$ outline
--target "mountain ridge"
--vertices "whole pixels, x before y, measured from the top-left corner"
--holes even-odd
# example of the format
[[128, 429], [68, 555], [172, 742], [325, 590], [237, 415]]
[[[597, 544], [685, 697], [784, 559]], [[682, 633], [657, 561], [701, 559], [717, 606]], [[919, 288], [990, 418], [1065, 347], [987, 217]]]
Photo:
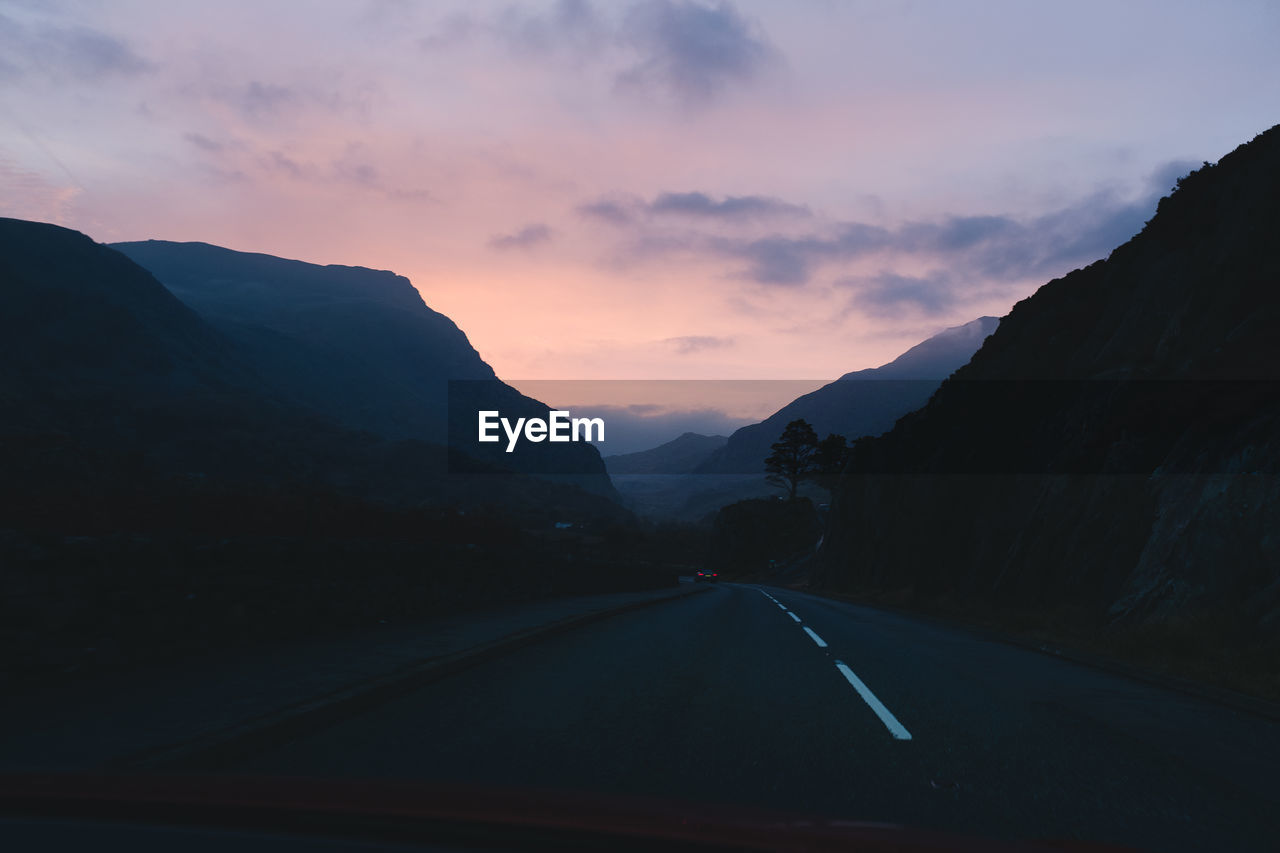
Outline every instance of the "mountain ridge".
[[710, 436], [688, 431], [676, 438], [648, 450], [604, 457], [606, 467], [611, 475], [658, 474], [690, 474], [713, 452], [723, 446], [728, 440], [727, 436], [718, 435]]
[[833, 432], [850, 440], [881, 433], [891, 428], [899, 417], [923, 405], [946, 377], [965, 363], [982, 342], [1000, 324], [998, 318], [984, 316], [959, 326], [950, 327], [912, 347], [885, 365], [851, 372], [813, 392], [799, 397], [762, 421], [736, 430], [723, 448], [698, 467], [697, 474], [753, 474], [762, 472], [764, 461], [788, 422], [798, 419], [808, 420], [821, 438]]
[[392, 440], [413, 439], [445, 445], [489, 466], [511, 469], [577, 485], [607, 497], [616, 496], [597, 450], [587, 443], [520, 447], [513, 455], [475, 441], [475, 411], [492, 408], [510, 416], [545, 417], [550, 408], [503, 383], [453, 320], [429, 307], [408, 279], [391, 272], [363, 267], [312, 264], [259, 253], [246, 253], [209, 244], [148, 241], [113, 245], [147, 269], [216, 328], [244, 349], [277, 395], [322, 414], [349, 428], [368, 431]]
[[839, 380], [853, 380], [869, 378], [890, 379], [937, 379], [940, 372], [947, 370], [949, 374], [960, 366], [954, 364], [956, 351], [971, 347], [975, 353], [985, 338], [994, 333], [1001, 319], [993, 316], [982, 316], [966, 323], [942, 330], [910, 348], [889, 362], [874, 368], [866, 368], [844, 374]]
[[1270, 534], [1280, 523], [1280, 341], [1271, 329], [1280, 312], [1280, 261], [1270, 239], [1280, 228], [1280, 129], [1279, 125], [1181, 180], [1140, 233], [1101, 260], [1049, 282], [1015, 306], [970, 361], [941, 386], [927, 406], [905, 417], [887, 434], [859, 442], [834, 502], [818, 583], [834, 590], [906, 590], [920, 599], [966, 595], [1007, 609], [1076, 606], [1100, 624], [1129, 620], [1227, 620], [1233, 635], [1199, 638], [1210, 646], [1262, 642], [1280, 627], [1280, 543]]
[[[365, 499], [412, 505], [426, 501], [478, 503], [488, 497], [499, 503], [521, 491], [551, 495], [555, 490], [516, 485], [501, 476], [470, 482], [450, 475], [451, 458], [444, 442], [360, 432], [290, 398], [248, 350], [168, 289], [157, 276], [121, 253], [69, 228], [14, 219], [0, 219], [0, 279], [7, 310], [0, 313], [0, 471], [4, 472], [5, 500], [19, 515], [26, 512], [22, 495], [39, 492], [97, 514], [88, 495], [188, 494], [215, 487], [233, 492], [325, 489]], [[584, 474], [608, 484], [594, 447], [578, 451], [597, 460]], [[408, 286], [389, 273], [382, 278], [400, 289], [399, 304], [413, 305]], [[481, 461], [468, 470], [497, 472], [506, 467]], [[511, 390], [513, 405], [534, 405]], [[492, 376], [486, 364], [472, 375]], [[446, 434], [442, 415], [439, 438]]]

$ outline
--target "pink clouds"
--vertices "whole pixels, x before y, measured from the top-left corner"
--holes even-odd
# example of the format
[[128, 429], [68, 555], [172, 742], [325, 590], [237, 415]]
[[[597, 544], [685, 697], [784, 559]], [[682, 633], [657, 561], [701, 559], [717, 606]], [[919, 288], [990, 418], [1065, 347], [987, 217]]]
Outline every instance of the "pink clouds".
[[[1266, 10], [1225, 10], [1211, 23], [1156, 3], [1141, 39], [1142, 18], [1103, 21], [1103, 6], [985, 18], [940, 3], [927, 14], [807, 4], [676, 2], [472, 4], [228, 4], [189, 8], [134, 0], [110, 7], [27, 7], [5, 19], [0, 183], [6, 215], [56, 221], [105, 240], [157, 238], [203, 241], [308, 260], [389, 268], [411, 277], [431, 306], [453, 317], [501, 375], [515, 377], [831, 377], [883, 362], [936, 329], [1005, 310], [1042, 281], [1103, 254], [1154, 209], [1153, 170], [1213, 158], [1277, 119], [1255, 83], [1280, 69], [1254, 33], [1276, 23]], [[1158, 44], [1194, 32], [1208, 51], [1198, 61], [1176, 56]], [[42, 41], [91, 47], [76, 55], [38, 49]], [[1170, 104], [1192, 105], [1199, 112], [1182, 118]], [[972, 44], [939, 35], [968, 31]]]

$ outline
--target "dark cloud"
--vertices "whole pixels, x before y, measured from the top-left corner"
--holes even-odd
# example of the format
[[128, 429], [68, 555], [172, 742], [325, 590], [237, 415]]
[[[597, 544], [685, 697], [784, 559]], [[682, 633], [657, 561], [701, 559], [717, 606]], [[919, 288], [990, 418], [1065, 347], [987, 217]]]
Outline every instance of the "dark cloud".
[[587, 0], [561, 0], [546, 15], [532, 14], [512, 8], [506, 9], [495, 23], [494, 28], [501, 39], [515, 52], [536, 56], [563, 52], [576, 58], [584, 58], [598, 52], [608, 37], [608, 27]]
[[[1010, 287], [1029, 280], [1047, 280], [1104, 257], [1138, 233], [1154, 213], [1160, 197], [1196, 164], [1178, 161], [1157, 169], [1138, 199], [1105, 189], [1057, 210], [1030, 219], [1005, 215], [948, 216], [932, 221], [911, 221], [892, 228], [858, 222], [824, 223], [816, 217], [791, 219], [788, 230], [742, 237], [734, 233], [734, 216], [724, 214], [740, 196], [718, 202], [702, 193], [666, 193], [649, 202], [633, 197], [609, 197], [579, 210], [618, 227], [625, 239], [615, 263], [630, 264], [679, 255], [723, 259], [732, 265], [727, 276], [770, 287], [801, 287], [820, 279], [852, 290], [850, 309], [876, 315], [909, 314], [932, 316], [944, 314], [969, 299], [1007, 293]], [[875, 276], [850, 276], [848, 266], [871, 262], [885, 270]], [[946, 271], [907, 275], [893, 271], [899, 261], [912, 267]], [[662, 214], [679, 211], [685, 215], [684, 227], [672, 227]], [[767, 200], [781, 208], [804, 209], [775, 199]]]
[[250, 175], [273, 175], [320, 186], [338, 187], [344, 192], [352, 191], [376, 195], [400, 203], [437, 203], [438, 199], [428, 189], [400, 185], [395, 175], [385, 175], [376, 165], [376, 154], [359, 142], [350, 142], [338, 156], [326, 159], [297, 158], [293, 153], [277, 148], [259, 148], [244, 139], [234, 137], [222, 141], [189, 131], [182, 138], [210, 156], [200, 158], [199, 169], [218, 180], [244, 180]]
[[729, 347], [735, 343], [733, 338], [709, 336], [680, 336], [664, 339], [663, 343], [674, 348], [678, 354], [690, 354], [707, 350]]
[[190, 143], [203, 150], [212, 153], [221, 152], [224, 148], [223, 144], [201, 134], [193, 132], [185, 133], [183, 138]]
[[247, 84], [238, 94], [236, 100], [241, 111], [247, 116], [253, 118], [269, 117], [297, 106], [301, 100], [298, 93], [290, 87], [267, 83], [254, 80]]
[[51, 30], [48, 38], [62, 47], [65, 62], [81, 79], [88, 80], [107, 75], [134, 75], [151, 70], [152, 64], [141, 57], [123, 40], [85, 27]]
[[[860, 222], [847, 222], [750, 237], [734, 237], [731, 226], [781, 218], [799, 226], [814, 218], [807, 207], [764, 196], [728, 196], [718, 200], [700, 191], [662, 193], [651, 201], [617, 194], [579, 207], [580, 214], [629, 230], [628, 252], [634, 260], [688, 250], [745, 262], [733, 275], [764, 285], [797, 286], [807, 284], [825, 267], [884, 253], [943, 259], [971, 277], [1003, 281], [1061, 274], [1064, 266], [1087, 263], [1103, 256], [1138, 232], [1153, 212], [1162, 191], [1150, 190], [1140, 200], [1127, 200], [1110, 191], [1101, 191], [1074, 204], [1024, 222], [1010, 216], [948, 216], [932, 222], [909, 222], [892, 229]], [[1180, 163], [1158, 169], [1149, 186], [1162, 187], [1189, 171], [1188, 164]], [[669, 228], [661, 222], [664, 218], [691, 220], [723, 226], [719, 231]]]
[[302, 179], [309, 176], [310, 170], [279, 150], [271, 150], [259, 159], [262, 165], [268, 171], [282, 173], [294, 179]]
[[1168, 162], [1155, 170], [1149, 180], [1149, 187], [1152, 192], [1160, 196], [1169, 194], [1175, 189], [1177, 180], [1200, 168], [1204, 163], [1185, 160], [1178, 160]]
[[772, 219], [804, 219], [813, 216], [806, 206], [789, 203], [775, 198], [755, 195], [743, 196], [726, 196], [720, 200], [700, 191], [683, 192], [663, 192], [650, 201], [633, 196], [613, 195], [577, 207], [579, 214], [616, 226], [628, 226], [641, 219], [654, 219], [665, 217], [693, 219], [728, 224], [748, 223]]
[[526, 249], [547, 242], [551, 239], [552, 233], [547, 225], [539, 223], [535, 223], [526, 226], [513, 234], [497, 235], [490, 239], [488, 245], [492, 248], [499, 250]]
[[195, 166], [196, 171], [208, 178], [213, 182], [219, 184], [238, 184], [247, 182], [251, 179], [243, 170], [232, 168], [227, 168], [211, 163], [202, 163]]
[[952, 252], [964, 250], [979, 244], [1013, 234], [1021, 227], [1006, 216], [979, 216], [967, 217], [951, 216], [939, 223], [911, 223], [904, 226], [897, 235], [896, 242], [900, 248], [907, 251]]
[[418, 45], [426, 51], [443, 51], [469, 43], [479, 37], [487, 37], [495, 40], [517, 56], [537, 58], [559, 55], [581, 60], [597, 54], [613, 39], [608, 25], [588, 0], [560, 0], [547, 12], [536, 12], [514, 6], [507, 6], [494, 16], [480, 17], [467, 13], [455, 13], [443, 19], [431, 33], [419, 40]]
[[368, 189], [380, 189], [383, 185], [380, 172], [374, 164], [375, 155], [366, 145], [356, 142], [349, 142], [342, 154], [333, 160], [331, 164], [332, 174], [338, 181]]
[[419, 39], [418, 44], [423, 50], [430, 51], [444, 50], [469, 41], [475, 34], [483, 29], [480, 23], [470, 15], [463, 13], [458, 13], [445, 17], [433, 32]]
[[840, 284], [851, 287], [856, 291], [852, 303], [869, 315], [881, 317], [895, 317], [905, 313], [920, 313], [931, 316], [944, 314], [956, 305], [958, 294], [956, 283], [945, 273], [937, 272], [921, 277], [901, 275], [891, 272], [884, 272], [868, 278], [842, 280]]
[[1126, 200], [1109, 191], [1100, 191], [1077, 203], [1035, 219], [1023, 227], [1021, 238], [990, 246], [984, 257], [982, 267], [993, 275], [1019, 275], [1021, 269], [1029, 269], [1033, 274], [1060, 275], [1064, 265], [1084, 264], [1106, 256], [1114, 249], [1139, 233], [1154, 213], [1161, 198], [1176, 189], [1176, 181], [1202, 164], [1179, 160], [1169, 162], [1157, 168], [1148, 180], [1147, 192], [1138, 200]]
[[370, 99], [376, 87], [368, 83], [344, 87], [327, 87], [314, 78], [302, 78], [289, 84], [250, 78], [246, 83], [235, 79], [239, 68], [227, 65], [220, 74], [207, 75], [211, 78], [188, 82], [182, 89], [184, 95], [193, 99], [209, 100], [233, 109], [245, 119], [261, 126], [284, 124], [311, 113], [344, 114], [363, 118], [368, 116]]
[[772, 198], [760, 196], [728, 196], [719, 202], [702, 192], [686, 192], [682, 193], [663, 193], [647, 206], [648, 212], [655, 214], [683, 214], [693, 216], [728, 220], [755, 219], [784, 216], [797, 217], [807, 217], [812, 215], [807, 207], [788, 203]]
[[622, 226], [630, 224], [641, 209], [642, 205], [632, 201], [603, 199], [598, 201], [581, 205], [576, 209], [580, 214], [590, 218], [594, 218], [615, 226]]
[[633, 5], [624, 18], [620, 38], [639, 54], [639, 60], [619, 75], [617, 81], [623, 88], [658, 89], [674, 95], [681, 101], [694, 104], [707, 101], [730, 85], [748, 81], [757, 76], [774, 56], [774, 50], [762, 35], [728, 2], [720, 2], [712, 5], [684, 0], [647, 0]]
[[1080, 203], [1038, 218], [1029, 223], [1020, 239], [994, 243], [986, 247], [979, 257], [981, 269], [994, 277], [1010, 277], [1025, 269], [1034, 274], [1060, 274], [1064, 265], [1085, 263], [1101, 258], [1139, 232], [1154, 212], [1158, 195], [1135, 202], [1120, 202], [1110, 193], [1098, 193]]
[[822, 242], [817, 240], [799, 240], [788, 237], [776, 236], [753, 240], [744, 244], [724, 240], [725, 253], [749, 261], [750, 267], [738, 275], [762, 284], [779, 285], [796, 285], [805, 283], [810, 279], [812, 263], [823, 248]]
[[424, 189], [407, 189], [396, 187], [386, 191], [387, 197], [397, 201], [412, 202], [416, 203], [427, 202], [434, 203], [438, 202], [438, 198], [431, 191]]
[[81, 82], [96, 82], [112, 78], [138, 75], [153, 70], [153, 64], [138, 54], [124, 39], [84, 26], [49, 26], [27, 27], [8, 17], [0, 15], [0, 55], [4, 56], [3, 65], [5, 76], [18, 77], [33, 73], [42, 75], [56, 81], [71, 79]]
[[1004, 279], [1060, 275], [1072, 266], [1080, 266], [1104, 257], [1138, 233], [1154, 213], [1160, 198], [1167, 194], [1177, 179], [1197, 165], [1177, 160], [1160, 167], [1149, 180], [1147, 194], [1136, 200], [1125, 199], [1108, 190], [1100, 191], [1076, 203], [1033, 219], [1024, 224], [1014, 223], [974, 247], [966, 258], [975, 272], [989, 278]]
[[826, 262], [852, 259], [888, 248], [892, 245], [893, 235], [884, 228], [858, 223], [844, 223], [829, 233], [798, 237], [777, 235], [745, 241], [726, 239], [713, 240], [713, 244], [718, 253], [748, 261], [748, 267], [738, 273], [738, 277], [769, 285], [802, 285], [810, 281], [816, 267]]
[[346, 160], [335, 163], [335, 172], [341, 179], [368, 187], [379, 185], [379, 172], [371, 163]]
[[[809, 282], [821, 266], [883, 253], [894, 253], [944, 262], [967, 279], [1003, 282], [1061, 275], [1072, 267], [1084, 265], [1105, 256], [1139, 232], [1153, 214], [1162, 192], [1155, 190], [1136, 200], [1125, 199], [1110, 191], [1099, 192], [1075, 204], [1023, 222], [1008, 216], [947, 217], [937, 222], [911, 222], [892, 230], [860, 223], [845, 223], [834, 236], [819, 234], [804, 236], [772, 236], [745, 242], [713, 240], [716, 252], [748, 261], [742, 277], [763, 284], [797, 285]], [[1186, 163], [1160, 170], [1153, 186], [1163, 186], [1170, 175], [1185, 174]], [[920, 303], [927, 311], [937, 302], [921, 294]], [[936, 289], [940, 283], [930, 279], [929, 286]]]
[[421, 48], [432, 53], [452, 49], [482, 38], [498, 43], [517, 58], [568, 60], [574, 67], [589, 62], [603, 62], [618, 89], [659, 95], [687, 105], [703, 105], [730, 86], [745, 83], [758, 76], [777, 55], [765, 36], [728, 2], [705, 3], [692, 0], [643, 0], [632, 4], [617, 18], [604, 14], [589, 0], [561, 0], [544, 13], [510, 5], [495, 15], [454, 14], [441, 20], [432, 32], [418, 40]]

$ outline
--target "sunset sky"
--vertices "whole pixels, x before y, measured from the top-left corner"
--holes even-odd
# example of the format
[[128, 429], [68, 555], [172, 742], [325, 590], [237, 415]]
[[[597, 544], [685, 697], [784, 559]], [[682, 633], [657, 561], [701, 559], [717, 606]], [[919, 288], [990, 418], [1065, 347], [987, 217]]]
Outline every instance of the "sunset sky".
[[1102, 256], [1136, 232], [1177, 177], [1280, 121], [1280, 5], [1273, 0], [1060, 2], [751, 2], [312, 2], [12, 2], [0, 2], [0, 214], [72, 226], [103, 242], [146, 239], [194, 240], [310, 261], [387, 268], [410, 277], [429, 305], [454, 319], [500, 376], [512, 379], [609, 378], [826, 379], [883, 362], [937, 330], [1008, 309], [1047, 280]]

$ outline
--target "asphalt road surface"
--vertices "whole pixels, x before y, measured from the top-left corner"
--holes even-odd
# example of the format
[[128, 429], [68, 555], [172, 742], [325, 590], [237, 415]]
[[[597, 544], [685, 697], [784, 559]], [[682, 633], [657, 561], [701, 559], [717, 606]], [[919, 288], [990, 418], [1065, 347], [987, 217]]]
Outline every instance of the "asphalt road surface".
[[229, 770], [239, 773], [405, 778], [663, 797], [690, 804], [720, 803], [938, 829], [989, 837], [1088, 839], [1162, 850], [1275, 850], [1280, 846], [1280, 724], [1178, 693], [907, 617], [774, 588], [722, 584], [704, 593], [607, 619], [456, 672], [406, 697], [267, 750]]

